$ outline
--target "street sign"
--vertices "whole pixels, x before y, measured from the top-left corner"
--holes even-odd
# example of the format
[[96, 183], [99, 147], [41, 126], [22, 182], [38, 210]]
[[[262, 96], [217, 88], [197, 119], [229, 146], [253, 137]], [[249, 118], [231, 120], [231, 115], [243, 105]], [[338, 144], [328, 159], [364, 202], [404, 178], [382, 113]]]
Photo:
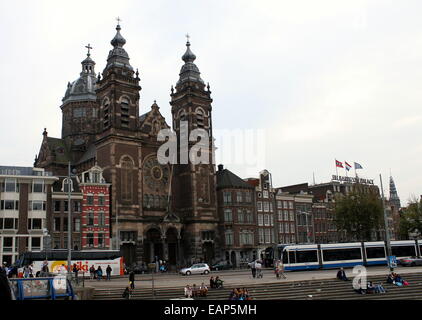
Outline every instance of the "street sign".
[[397, 263], [396, 256], [389, 256], [388, 259], [389, 257], [388, 263], [389, 261], [389, 266], [394, 268], [397, 267]]

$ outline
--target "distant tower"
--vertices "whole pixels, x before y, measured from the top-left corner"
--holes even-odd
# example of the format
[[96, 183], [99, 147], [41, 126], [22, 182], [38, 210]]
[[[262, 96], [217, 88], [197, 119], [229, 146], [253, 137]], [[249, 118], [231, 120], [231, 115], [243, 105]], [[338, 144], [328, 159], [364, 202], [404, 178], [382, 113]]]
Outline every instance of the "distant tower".
[[389, 182], [390, 188], [390, 202], [399, 210], [401, 207], [400, 199], [397, 193], [396, 187], [392, 176], [390, 176], [390, 184]]

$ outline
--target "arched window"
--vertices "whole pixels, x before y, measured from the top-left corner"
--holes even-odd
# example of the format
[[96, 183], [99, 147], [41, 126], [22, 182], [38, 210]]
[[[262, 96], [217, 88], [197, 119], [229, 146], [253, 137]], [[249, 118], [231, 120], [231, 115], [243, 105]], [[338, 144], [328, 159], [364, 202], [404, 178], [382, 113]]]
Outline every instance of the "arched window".
[[120, 105], [121, 109], [121, 123], [122, 127], [129, 127], [129, 100], [126, 98], [122, 98], [121, 101]]
[[196, 111], [196, 120], [198, 128], [204, 128], [204, 123], [205, 115], [204, 111], [200, 108], [197, 108]]
[[110, 112], [109, 107], [109, 102], [107, 99], [104, 103], [103, 108], [103, 122], [104, 128], [106, 128], [110, 125], [109, 112]]
[[131, 201], [133, 197], [133, 169], [134, 165], [132, 160], [128, 157], [126, 155], [121, 161], [121, 190], [122, 200], [125, 201]]

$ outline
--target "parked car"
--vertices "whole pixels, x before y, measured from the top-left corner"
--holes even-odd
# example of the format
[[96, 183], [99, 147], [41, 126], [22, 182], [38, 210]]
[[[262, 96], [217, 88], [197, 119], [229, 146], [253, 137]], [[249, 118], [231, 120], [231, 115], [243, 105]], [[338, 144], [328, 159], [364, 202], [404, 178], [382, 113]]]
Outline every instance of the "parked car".
[[399, 264], [403, 266], [413, 266], [422, 265], [422, 257], [417, 257], [411, 256], [413, 257], [403, 258], [398, 260]]
[[184, 275], [199, 274], [209, 274], [210, 272], [210, 267], [207, 265], [209, 264], [201, 263], [197, 263], [199, 264], [195, 264], [190, 267], [181, 269], [179, 272], [180, 273]]
[[232, 267], [234, 266], [230, 263], [226, 261], [221, 261], [211, 266], [211, 270], [219, 271], [220, 270], [226, 270], [234, 268]]

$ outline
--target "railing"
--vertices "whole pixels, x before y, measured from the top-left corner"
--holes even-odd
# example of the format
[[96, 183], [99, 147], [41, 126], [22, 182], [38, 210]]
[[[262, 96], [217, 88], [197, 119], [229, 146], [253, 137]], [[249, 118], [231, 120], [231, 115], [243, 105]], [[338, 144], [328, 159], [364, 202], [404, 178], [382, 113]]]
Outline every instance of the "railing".
[[72, 301], [75, 297], [71, 281], [67, 280], [65, 275], [60, 275], [53, 277], [29, 278], [15, 278], [9, 279], [11, 284], [12, 289], [17, 300], [42, 299], [48, 299], [55, 300], [59, 298], [71, 299]]

